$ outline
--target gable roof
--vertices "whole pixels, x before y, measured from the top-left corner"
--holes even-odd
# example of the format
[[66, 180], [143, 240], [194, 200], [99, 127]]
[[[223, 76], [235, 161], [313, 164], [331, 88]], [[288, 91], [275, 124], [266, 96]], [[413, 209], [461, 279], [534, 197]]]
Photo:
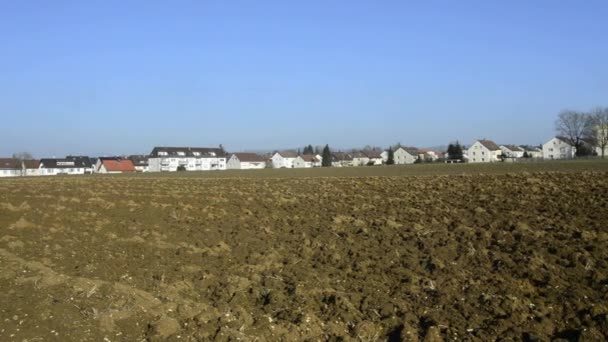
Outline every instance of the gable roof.
[[93, 167], [94, 164], [91, 159], [87, 156], [66, 156], [66, 159], [69, 160], [78, 160], [83, 162], [84, 167], [89, 168]]
[[306, 154], [304, 155], [297, 156], [302, 159], [306, 162], [317, 162], [318, 160], [316, 156], [317, 155], [308, 154]]
[[25, 168], [26, 169], [38, 169], [40, 165], [40, 160], [23, 160], [23, 165]]
[[332, 159], [335, 161], [352, 161], [353, 159], [353, 158], [350, 154], [343, 152], [335, 152], [333, 153], [332, 154]]
[[265, 162], [266, 160], [264, 157], [255, 153], [233, 153], [232, 156], [236, 156], [240, 162]]
[[130, 159], [134, 165], [135, 166], [140, 166], [144, 167], [149, 165], [148, 158], [149, 157], [138, 155], [132, 155], [128, 157], [129, 161]]
[[56, 168], [60, 169], [77, 168], [85, 168], [87, 167], [82, 160], [59, 159], [52, 158], [40, 159], [40, 168]]
[[378, 158], [382, 158], [381, 153], [380, 151], [372, 150], [368, 150], [366, 151], [362, 151], [363, 155], [364, 155], [368, 158], [372, 159], [372, 158], [376, 159]]
[[409, 154], [415, 157], [420, 153], [424, 153], [423, 151], [418, 149], [414, 147], [408, 147], [400, 146], [394, 151], [401, 149], [405, 151]]
[[0, 158], [0, 169], [6, 169], [4, 170], [13, 169], [21, 169], [20, 162], [18, 159], [10, 158]]
[[490, 140], [484, 139], [480, 139], [482, 140], [476, 140], [479, 142], [490, 151], [496, 151], [500, 150], [500, 147], [494, 142]]
[[292, 151], [280, 151], [275, 153], [275, 154], [279, 154], [281, 157], [286, 158], [295, 158], [297, 157], [297, 153]]
[[509, 144], [507, 145], [503, 145], [501, 146], [511, 151], [516, 152], [522, 152], [525, 150], [520, 147], [516, 145]]
[[105, 159], [107, 160], [102, 160], [102, 163], [106, 170], [106, 171], [111, 172], [133, 172], [137, 171], [135, 170], [133, 162], [129, 159], [117, 160]]
[[[225, 151], [221, 148], [192, 147], [154, 147], [151, 153], [150, 152], [150, 157], [164, 157], [164, 155], [160, 155], [159, 152], [164, 152], [168, 154], [165, 156], [179, 157], [218, 157], [222, 158], [226, 156]], [[183, 153], [183, 155], [179, 154]]]

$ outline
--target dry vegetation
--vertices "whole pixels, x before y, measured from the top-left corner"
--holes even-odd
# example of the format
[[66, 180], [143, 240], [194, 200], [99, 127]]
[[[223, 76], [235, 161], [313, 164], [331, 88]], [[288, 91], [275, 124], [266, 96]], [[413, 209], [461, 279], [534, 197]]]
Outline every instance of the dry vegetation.
[[396, 177], [326, 177], [220, 179], [189, 177], [65, 177], [0, 180], [0, 341], [71, 341], [212, 340], [272, 341], [321, 340], [371, 341], [392, 340], [506, 340], [562, 338], [568, 340], [604, 340], [608, 334], [608, 172], [600, 166], [593, 172], [542, 172], [496, 175], [447, 175]]

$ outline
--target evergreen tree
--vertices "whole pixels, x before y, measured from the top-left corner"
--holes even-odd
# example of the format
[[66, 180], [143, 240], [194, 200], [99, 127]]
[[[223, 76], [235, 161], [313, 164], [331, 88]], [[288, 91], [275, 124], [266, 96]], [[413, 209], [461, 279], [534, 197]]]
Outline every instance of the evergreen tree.
[[388, 156], [386, 164], [389, 165], [393, 165], [395, 164], [394, 157], [394, 152], [392, 148], [393, 147], [389, 147], [388, 154]]
[[330, 167], [332, 164], [332, 160], [330, 148], [327, 144], [323, 149], [322, 156], [322, 166], [325, 167]]
[[463, 149], [459, 142], [457, 141], [458, 142], [449, 144], [447, 152], [448, 152], [448, 158], [452, 160], [463, 160]]

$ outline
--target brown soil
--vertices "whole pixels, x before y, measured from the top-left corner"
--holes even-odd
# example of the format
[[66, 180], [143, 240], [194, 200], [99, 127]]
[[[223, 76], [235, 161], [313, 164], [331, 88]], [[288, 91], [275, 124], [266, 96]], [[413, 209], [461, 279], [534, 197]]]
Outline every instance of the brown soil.
[[608, 339], [608, 173], [540, 173], [513, 175], [406, 177], [264, 179], [135, 178], [45, 178], [0, 181], [0, 341], [135, 341], [148, 340], [339, 341], [546, 340], [595, 341]]

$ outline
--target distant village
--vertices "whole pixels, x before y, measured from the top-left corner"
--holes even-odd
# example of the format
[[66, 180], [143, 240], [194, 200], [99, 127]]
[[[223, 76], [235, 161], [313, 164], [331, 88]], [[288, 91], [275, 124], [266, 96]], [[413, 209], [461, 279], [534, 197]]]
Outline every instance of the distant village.
[[[576, 147], [565, 138], [554, 137], [541, 146], [533, 146], [506, 144], [500, 145], [491, 140], [485, 139], [476, 140], [467, 148], [457, 143], [451, 144], [447, 151], [441, 151], [396, 145], [384, 150], [378, 148], [368, 147], [361, 150], [339, 151], [330, 151], [328, 146], [325, 153], [309, 145], [302, 151], [298, 150], [276, 151], [272, 153], [262, 154], [247, 152], [227, 153], [222, 146], [216, 147], [154, 147], [149, 155], [114, 156], [109, 157], [69, 156], [62, 158], [50, 158], [36, 159], [19, 157], [7, 158], [0, 158], [0, 177], [71, 175], [152, 172], [205, 171], [218, 170], [279, 168], [309, 168], [325, 166], [338, 167], [397, 165], [438, 162], [447, 163], [477, 163], [516, 162], [524, 160], [553, 160], [574, 158], [576, 154]], [[323, 163], [324, 155], [329, 156], [330, 161]], [[603, 152], [598, 146], [596, 154]]]

